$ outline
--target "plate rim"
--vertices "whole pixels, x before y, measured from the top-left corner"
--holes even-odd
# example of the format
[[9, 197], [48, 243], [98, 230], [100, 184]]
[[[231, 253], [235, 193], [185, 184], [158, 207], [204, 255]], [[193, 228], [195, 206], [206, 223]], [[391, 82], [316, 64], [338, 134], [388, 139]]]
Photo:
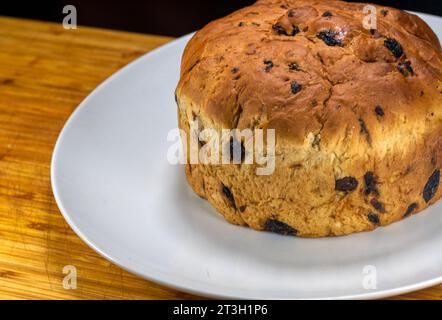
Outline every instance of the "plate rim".
[[[62, 215], [67, 223], [80, 239], [101, 256], [124, 270], [133, 274], [141, 278], [166, 287], [196, 295], [210, 298], [221, 299], [273, 299], [270, 297], [242, 297], [233, 293], [221, 293], [215, 289], [209, 290], [202, 288], [198, 288], [198, 284], [192, 287], [182, 282], [178, 283], [172, 279], [167, 279], [160, 275], [154, 270], [148, 275], [139, 272], [121, 262], [96, 244], [75, 224], [68, 211], [64, 206], [60, 193], [60, 189], [56, 180], [56, 175], [57, 161], [64, 138], [68, 130], [72, 126], [80, 112], [88, 106], [89, 101], [116, 78], [147, 59], [181, 43], [189, 40], [195, 33], [190, 34], [180, 37], [169, 42], [144, 54], [116, 71], [110, 76], [100, 83], [92, 92], [88, 94], [69, 116], [58, 136], [54, 147], [51, 159], [50, 176], [51, 188], [57, 205]], [[396, 296], [424, 289], [442, 284], [442, 273], [441, 276], [412, 284], [378, 291], [363, 293], [351, 294], [340, 296], [327, 296], [315, 298], [304, 298], [308, 300], [318, 300], [379, 299]], [[410, 12], [416, 14], [422, 17], [428, 16], [440, 19], [442, 24], [442, 17], [430, 14], [417, 12]]]

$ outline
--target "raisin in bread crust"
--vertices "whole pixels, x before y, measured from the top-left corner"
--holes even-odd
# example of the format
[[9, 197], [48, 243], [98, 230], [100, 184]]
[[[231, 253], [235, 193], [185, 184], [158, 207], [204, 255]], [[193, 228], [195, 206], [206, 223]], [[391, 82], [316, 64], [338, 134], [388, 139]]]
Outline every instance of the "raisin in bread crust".
[[231, 223], [284, 234], [306, 237], [339, 236], [387, 225], [421, 211], [441, 197], [439, 169], [442, 163], [442, 56], [439, 41], [431, 29], [419, 17], [391, 8], [376, 6], [378, 30], [365, 30], [362, 25], [364, 4], [335, 1], [293, 1], [263, 0], [209, 24], [195, 35], [186, 48], [182, 61], [181, 76], [176, 92], [180, 128], [190, 135], [189, 122], [197, 119], [202, 128], [220, 129], [225, 128], [272, 128], [276, 130], [276, 170], [271, 176], [257, 176], [255, 165], [186, 165], [186, 173], [189, 183], [197, 194], [206, 199]]

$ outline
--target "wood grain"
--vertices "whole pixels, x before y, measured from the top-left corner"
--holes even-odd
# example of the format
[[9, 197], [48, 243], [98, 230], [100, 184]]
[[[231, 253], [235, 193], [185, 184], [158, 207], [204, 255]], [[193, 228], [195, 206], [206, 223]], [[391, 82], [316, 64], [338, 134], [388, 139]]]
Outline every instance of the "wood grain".
[[[168, 38], [80, 27], [76, 30], [64, 30], [60, 24], [47, 23], [0, 17], [0, 299], [191, 299], [196, 297], [155, 284], [130, 274], [102, 258], [79, 239], [63, 219], [53, 199], [50, 182], [50, 160], [56, 139], [66, 120], [80, 102], [103, 80], [135, 58], [171, 40]], [[63, 267], [67, 265], [75, 265], [78, 273], [77, 290], [64, 290], [62, 283], [64, 276]], [[399, 297], [401, 299], [442, 299], [442, 285], [438, 287]]]

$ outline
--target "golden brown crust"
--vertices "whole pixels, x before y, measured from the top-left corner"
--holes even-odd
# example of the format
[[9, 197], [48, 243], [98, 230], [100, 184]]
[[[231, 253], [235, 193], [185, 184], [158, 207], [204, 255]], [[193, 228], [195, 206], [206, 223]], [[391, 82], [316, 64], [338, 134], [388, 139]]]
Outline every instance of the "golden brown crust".
[[[189, 121], [196, 117], [204, 128], [272, 128], [276, 130], [276, 170], [272, 176], [257, 176], [252, 165], [189, 165], [186, 171], [189, 182], [197, 193], [206, 198], [231, 222], [258, 229], [281, 230], [271, 221], [279, 221], [302, 236], [313, 237], [346, 234], [373, 229], [380, 225], [386, 225], [404, 218], [408, 210], [417, 213], [441, 197], [442, 188], [438, 189], [428, 202], [424, 199], [424, 189], [433, 173], [441, 167], [442, 155], [442, 56], [439, 41], [430, 28], [419, 17], [396, 9], [377, 6], [377, 31], [363, 29], [364, 4], [329, 1], [300, 0], [296, 1], [262, 0], [253, 5], [238, 11], [225, 18], [213, 22], [197, 33], [188, 45], [183, 56], [180, 82], [177, 89], [179, 108], [180, 127], [189, 133]], [[351, 176], [358, 181], [357, 189], [350, 192], [336, 190], [337, 181]], [[365, 181], [372, 174], [376, 190], [368, 192]], [[226, 185], [234, 198], [235, 206], [221, 190]], [[300, 91], [292, 89], [294, 83], [300, 86]]]

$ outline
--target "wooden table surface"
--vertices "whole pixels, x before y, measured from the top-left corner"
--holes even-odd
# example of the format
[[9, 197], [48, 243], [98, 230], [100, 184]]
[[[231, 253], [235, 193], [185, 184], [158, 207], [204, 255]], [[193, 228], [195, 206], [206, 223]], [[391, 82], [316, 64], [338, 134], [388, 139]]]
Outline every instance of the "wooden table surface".
[[[52, 151], [58, 135], [65, 122], [76, 107], [96, 86], [113, 73], [134, 59], [171, 40], [170, 38], [80, 27], [75, 30], [66, 30], [59, 24], [0, 17], [0, 299], [191, 299], [197, 297], [161, 286], [134, 276], [102, 258], [79, 239], [66, 223], [59, 211], [53, 197], [50, 181], [50, 164]], [[77, 272], [77, 290], [67, 290], [63, 288], [63, 268], [68, 265], [76, 266]], [[399, 297], [401, 299], [442, 299], [442, 285], [437, 287]]]

